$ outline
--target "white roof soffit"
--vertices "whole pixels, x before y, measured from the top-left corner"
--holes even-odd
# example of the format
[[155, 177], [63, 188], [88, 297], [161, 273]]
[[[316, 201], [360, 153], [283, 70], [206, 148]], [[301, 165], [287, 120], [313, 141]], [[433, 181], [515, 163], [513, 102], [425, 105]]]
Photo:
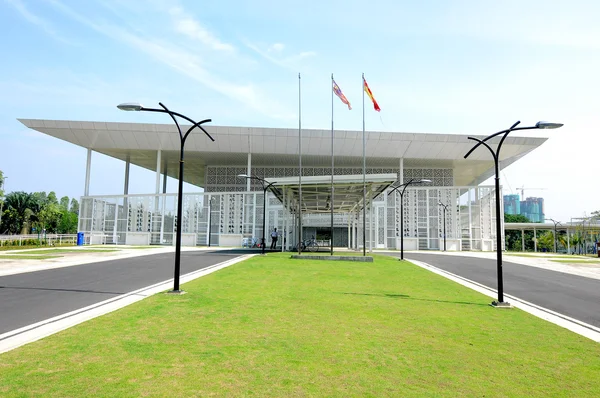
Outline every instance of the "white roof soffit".
[[[334, 175], [333, 183], [334, 187], [333, 208], [334, 213], [346, 213], [362, 208], [364, 195], [363, 182], [363, 175]], [[331, 176], [308, 176], [301, 179], [302, 196], [302, 204], [303, 212], [312, 213], [330, 213], [332, 203], [331, 194]], [[397, 180], [397, 175], [393, 173], [369, 174], [365, 175], [366, 195], [367, 203], [380, 194]], [[291, 195], [292, 208], [297, 208], [300, 184], [298, 176], [267, 180], [273, 182], [274, 192], [281, 201], [284, 195], [281, 191], [285, 190], [285, 195]]]
[[[29, 119], [18, 119], [26, 126], [37, 131], [124, 161], [128, 155], [132, 164], [152, 171], [156, 170], [157, 150], [161, 149], [163, 162], [167, 162], [167, 175], [176, 178], [180, 143], [175, 124], [153, 124]], [[453, 168], [455, 185], [465, 186], [479, 184], [493, 175], [493, 161], [490, 153], [484, 148], [479, 148], [466, 160], [462, 157], [475, 145], [466, 135], [367, 131], [366, 155], [367, 167], [386, 168], [399, 168], [399, 159], [404, 158], [404, 168]], [[247, 166], [247, 153], [252, 153], [252, 165], [257, 166], [298, 165], [298, 129], [279, 128], [236, 127], [203, 125], [216, 140], [212, 143], [202, 132], [194, 132], [187, 138], [185, 150], [186, 166], [185, 180], [193, 185], [204, 186], [205, 165], [226, 166]], [[331, 166], [331, 130], [302, 129], [302, 162], [306, 167]], [[334, 154], [336, 167], [362, 167], [362, 131], [335, 130], [334, 135]], [[509, 137], [503, 143], [501, 167], [506, 167], [542, 144], [547, 138]]]

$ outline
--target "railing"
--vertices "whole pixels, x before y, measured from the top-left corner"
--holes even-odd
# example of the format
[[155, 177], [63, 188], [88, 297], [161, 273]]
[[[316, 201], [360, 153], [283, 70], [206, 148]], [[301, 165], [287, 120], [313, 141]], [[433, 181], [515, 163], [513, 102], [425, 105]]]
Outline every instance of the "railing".
[[[76, 244], [77, 238], [76, 234], [29, 234], [25, 235], [0, 235], [0, 246], [6, 246], [10, 241], [12, 246], [23, 246], [25, 242], [38, 241], [38, 239], [41, 241], [46, 241], [46, 245], [60, 244], [58, 245], [73, 243], [71, 244]], [[18, 242], [18, 244], [13, 244], [12, 242]]]

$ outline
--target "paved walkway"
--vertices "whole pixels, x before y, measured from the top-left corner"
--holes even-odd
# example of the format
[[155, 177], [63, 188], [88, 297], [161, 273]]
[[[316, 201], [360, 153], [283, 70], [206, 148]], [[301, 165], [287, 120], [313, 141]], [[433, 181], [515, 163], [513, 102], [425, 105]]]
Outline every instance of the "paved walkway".
[[[10, 259], [0, 258], [0, 276], [50, 269], [74, 266], [112, 260], [123, 259], [156, 254], [175, 252], [175, 248], [171, 246], [166, 247], [162, 246], [157, 246], [149, 248], [142, 248], [138, 247], [106, 245], [106, 246], [65, 246], [54, 248], [31, 249], [4, 251], [0, 251], [0, 255], [15, 254], [21, 254], [58, 256], [54, 258], [44, 259]], [[182, 251], [189, 251], [224, 250], [217, 247], [182, 247]], [[69, 253], [59, 253], [53, 252], [53, 249], [68, 250], [73, 250]], [[87, 250], [113, 250], [115, 251], [97, 252], [91, 252]]]

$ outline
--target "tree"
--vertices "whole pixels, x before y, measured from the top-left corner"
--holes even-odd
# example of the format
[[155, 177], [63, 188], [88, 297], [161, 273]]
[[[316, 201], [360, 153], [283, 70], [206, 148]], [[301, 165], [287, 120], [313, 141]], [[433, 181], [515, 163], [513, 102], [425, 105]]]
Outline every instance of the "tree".
[[[515, 230], [505, 230], [505, 245], [508, 250], [521, 251], [522, 249], [522, 238], [521, 231]], [[507, 223], [532, 223], [527, 217], [522, 215], [518, 215], [504, 214], [504, 222]], [[532, 235], [530, 231], [527, 231], [525, 241], [525, 250], [533, 250], [533, 246]]]
[[61, 198], [59, 204], [61, 208], [68, 211], [69, 210], [69, 206], [70, 200], [68, 196], [64, 196], [62, 197]]
[[47, 204], [54, 204], [58, 205], [58, 202], [56, 194], [54, 191], [52, 191], [48, 194], [47, 199]]
[[4, 184], [5, 178], [2, 171], [0, 169], [0, 234], [4, 233], [3, 232], [2, 225], [2, 220], [5, 209], [4, 206]]
[[47, 233], [57, 233], [57, 228], [60, 222], [62, 213], [59, 204], [49, 203], [45, 206], [38, 212], [39, 226], [41, 229], [45, 229]]
[[77, 215], [69, 211], [63, 210], [61, 213], [61, 217], [58, 226], [58, 233], [63, 234], [73, 234], [77, 232], [78, 223], [78, 219]]
[[582, 236], [580, 231], [577, 231], [571, 235], [570, 238], [570, 243], [571, 249], [574, 253], [578, 251], [580, 255], [581, 253], [581, 245], [583, 241]]
[[70, 212], [71, 212], [78, 215], [79, 213], [79, 205], [78, 201], [74, 198], [72, 200], [71, 198]]
[[35, 192], [28, 195], [31, 195], [33, 199], [37, 204], [40, 207], [44, 205], [48, 202], [48, 200], [46, 192], [42, 191], [43, 192]]
[[36, 214], [40, 209], [39, 203], [37, 197], [32, 194], [20, 191], [21, 192], [12, 192], [7, 195], [5, 201], [5, 206], [9, 213], [8, 217], [5, 225], [4, 214], [2, 222], [3, 226], [0, 229], [4, 231], [8, 230], [11, 233], [27, 232], [30, 226], [29, 223], [31, 215]]
[[545, 232], [541, 234], [538, 238], [538, 248], [547, 250], [548, 251], [553, 251], [554, 247], [554, 235], [552, 231], [545, 231]]
[[4, 182], [5, 178], [2, 171], [0, 169], [0, 201], [4, 196]]
[[531, 221], [526, 216], [522, 215], [521, 215], [504, 214], [504, 222], [507, 223], [531, 223]]

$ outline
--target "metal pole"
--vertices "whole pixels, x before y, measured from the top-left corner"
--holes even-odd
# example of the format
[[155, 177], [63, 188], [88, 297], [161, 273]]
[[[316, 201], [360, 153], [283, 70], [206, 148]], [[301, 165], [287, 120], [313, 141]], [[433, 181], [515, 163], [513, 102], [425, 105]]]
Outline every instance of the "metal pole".
[[[500, 198], [499, 170], [499, 161], [497, 157], [495, 159], [495, 182], [496, 216], [496, 225], [497, 265], [498, 291], [498, 302], [500, 303], [504, 302], [503, 295], [503, 283], [502, 260], [501, 233], [501, 225]], [[497, 151], [499, 154], [500, 145]]]
[[173, 292], [177, 294], [180, 290], [180, 267], [181, 245], [182, 222], [183, 192], [183, 182], [184, 160], [184, 143], [183, 136], [180, 131], [181, 142], [179, 166], [179, 176], [178, 195], [177, 218], [177, 222], [176, 226], [177, 230], [176, 235], [175, 268], [174, 271], [174, 285]]
[[404, 258], [403, 252], [404, 248], [403, 241], [404, 232], [403, 225], [403, 197], [404, 191], [398, 193], [400, 193], [400, 202], [401, 222], [401, 229], [400, 233], [401, 239], [401, 260], [405, 259]]
[[333, 120], [334, 113], [333, 94], [334, 96], [333, 87], [333, 73], [331, 76], [332, 83], [331, 96], [331, 110], [332, 114], [331, 127], [331, 185], [330, 204], [331, 222], [330, 251], [330, 255], [333, 255], [334, 239], [334, 118]]
[[268, 186], [266, 188], [264, 182], [262, 182], [263, 186], [263, 212], [262, 233], [262, 255], [266, 254], [265, 253], [265, 228], [266, 208], [266, 198]]
[[366, 256], [366, 154], [365, 125], [365, 117], [364, 94], [364, 72], [362, 75], [362, 117], [363, 123], [362, 122], [363, 153], [363, 256]]
[[302, 158], [301, 121], [301, 76], [299, 72], [298, 77], [299, 106], [299, 171], [299, 183], [298, 206], [298, 253], [300, 256], [302, 249], [301, 250], [303, 234], [302, 233]]

